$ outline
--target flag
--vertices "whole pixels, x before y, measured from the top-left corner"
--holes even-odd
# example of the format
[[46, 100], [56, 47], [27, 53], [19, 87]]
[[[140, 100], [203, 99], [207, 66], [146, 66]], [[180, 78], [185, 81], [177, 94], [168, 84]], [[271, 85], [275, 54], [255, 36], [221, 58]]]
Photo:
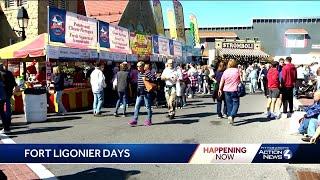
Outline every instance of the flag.
[[158, 34], [165, 35], [164, 32], [164, 27], [163, 16], [160, 0], [153, 0], [153, 4], [154, 16], [156, 24], [156, 29]]
[[194, 30], [193, 31], [194, 42], [196, 43], [194, 43], [196, 47], [200, 47], [200, 40], [198, 26], [196, 16], [193, 14], [191, 14], [190, 17], [190, 29], [192, 25]]
[[170, 38], [175, 39], [177, 39], [177, 34], [175, 20], [174, 12], [172, 10], [168, 10], [167, 17], [168, 15], [169, 28], [170, 34]]
[[185, 42], [185, 32], [184, 17], [183, 8], [181, 4], [178, 0], [173, 0], [173, 4], [174, 8], [175, 16], [176, 23], [177, 33], [178, 40], [182, 40], [180, 41]]

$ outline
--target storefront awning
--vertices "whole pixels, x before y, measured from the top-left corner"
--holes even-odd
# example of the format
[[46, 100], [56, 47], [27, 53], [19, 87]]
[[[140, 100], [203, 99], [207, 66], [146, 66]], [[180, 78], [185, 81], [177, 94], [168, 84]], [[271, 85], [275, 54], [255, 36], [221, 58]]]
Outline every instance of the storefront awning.
[[227, 48], [223, 48], [221, 49], [217, 49], [220, 56], [221, 55], [226, 55], [243, 56], [249, 56], [264, 57], [268, 57], [269, 55], [264, 52], [260, 50], [250, 49], [233, 49]]
[[33, 38], [27, 39], [21, 42], [19, 42], [10, 46], [0, 49], [0, 59], [11, 59], [20, 58], [33, 57], [37, 57], [44, 56], [45, 55], [44, 48], [45, 50], [45, 45], [47, 41], [48, 37], [46, 33], [39, 35], [38, 36]]
[[287, 34], [308, 34], [308, 32], [304, 29], [286, 29], [288, 30], [284, 33]]
[[199, 32], [199, 37], [202, 38], [236, 38], [238, 37], [236, 33], [232, 32]]

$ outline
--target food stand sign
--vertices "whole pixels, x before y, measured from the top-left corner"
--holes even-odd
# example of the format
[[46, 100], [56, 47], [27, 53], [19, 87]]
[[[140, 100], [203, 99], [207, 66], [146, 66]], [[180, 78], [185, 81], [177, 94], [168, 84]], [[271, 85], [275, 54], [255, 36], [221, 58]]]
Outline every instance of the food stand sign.
[[110, 49], [112, 52], [125, 53], [129, 53], [131, 52], [129, 44], [129, 33], [128, 29], [119, 26], [115, 26], [109, 25], [109, 37]]
[[152, 51], [152, 44], [151, 36], [147, 35], [139, 34], [134, 32], [130, 32], [130, 46], [133, 54], [142, 55], [151, 55]]
[[50, 41], [55, 42], [59, 42], [68, 44], [73, 45], [78, 45], [95, 47], [97, 44], [97, 21], [94, 19], [88, 17], [73, 13], [62, 10], [56, 8], [50, 7], [49, 10], [49, 28]]
[[110, 48], [109, 33], [109, 23], [104, 22], [100, 21], [98, 21], [99, 23], [99, 41], [100, 47], [109, 48]]
[[222, 42], [222, 48], [226, 48], [237, 49], [254, 49], [254, 43], [245, 43], [229, 42]]
[[174, 51], [173, 55], [176, 57], [181, 57], [182, 55], [182, 43], [178, 41], [174, 41], [173, 39], [173, 53]]
[[165, 56], [169, 56], [170, 54], [169, 39], [159, 36], [155, 35], [154, 34], [152, 38], [153, 40], [153, 52], [156, 54], [164, 55]]

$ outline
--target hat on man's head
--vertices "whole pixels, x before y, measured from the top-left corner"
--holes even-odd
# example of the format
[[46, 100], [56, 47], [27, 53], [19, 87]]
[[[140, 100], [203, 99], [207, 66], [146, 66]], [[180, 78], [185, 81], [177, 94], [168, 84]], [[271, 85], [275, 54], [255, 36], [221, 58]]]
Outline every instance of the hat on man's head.
[[137, 66], [144, 66], [146, 64], [142, 61], [139, 61], [137, 64]]

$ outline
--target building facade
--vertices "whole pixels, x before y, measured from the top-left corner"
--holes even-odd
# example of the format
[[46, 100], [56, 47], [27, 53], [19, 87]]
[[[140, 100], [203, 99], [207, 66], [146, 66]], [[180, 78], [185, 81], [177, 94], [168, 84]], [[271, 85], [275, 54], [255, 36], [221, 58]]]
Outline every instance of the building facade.
[[[232, 40], [239, 40], [260, 42], [261, 50], [273, 57], [278, 56], [288, 56], [292, 54], [307, 54], [315, 52], [320, 52], [320, 17], [309, 17], [311, 18], [289, 19], [252, 19], [252, 26], [224, 27], [213, 27], [199, 28], [199, 34], [201, 42], [205, 46], [204, 56], [208, 56], [208, 50], [215, 49], [217, 39]], [[187, 43], [191, 45], [192, 43], [192, 39], [189, 33], [190, 29], [186, 28]], [[169, 37], [169, 30], [166, 28], [166, 36]]]

